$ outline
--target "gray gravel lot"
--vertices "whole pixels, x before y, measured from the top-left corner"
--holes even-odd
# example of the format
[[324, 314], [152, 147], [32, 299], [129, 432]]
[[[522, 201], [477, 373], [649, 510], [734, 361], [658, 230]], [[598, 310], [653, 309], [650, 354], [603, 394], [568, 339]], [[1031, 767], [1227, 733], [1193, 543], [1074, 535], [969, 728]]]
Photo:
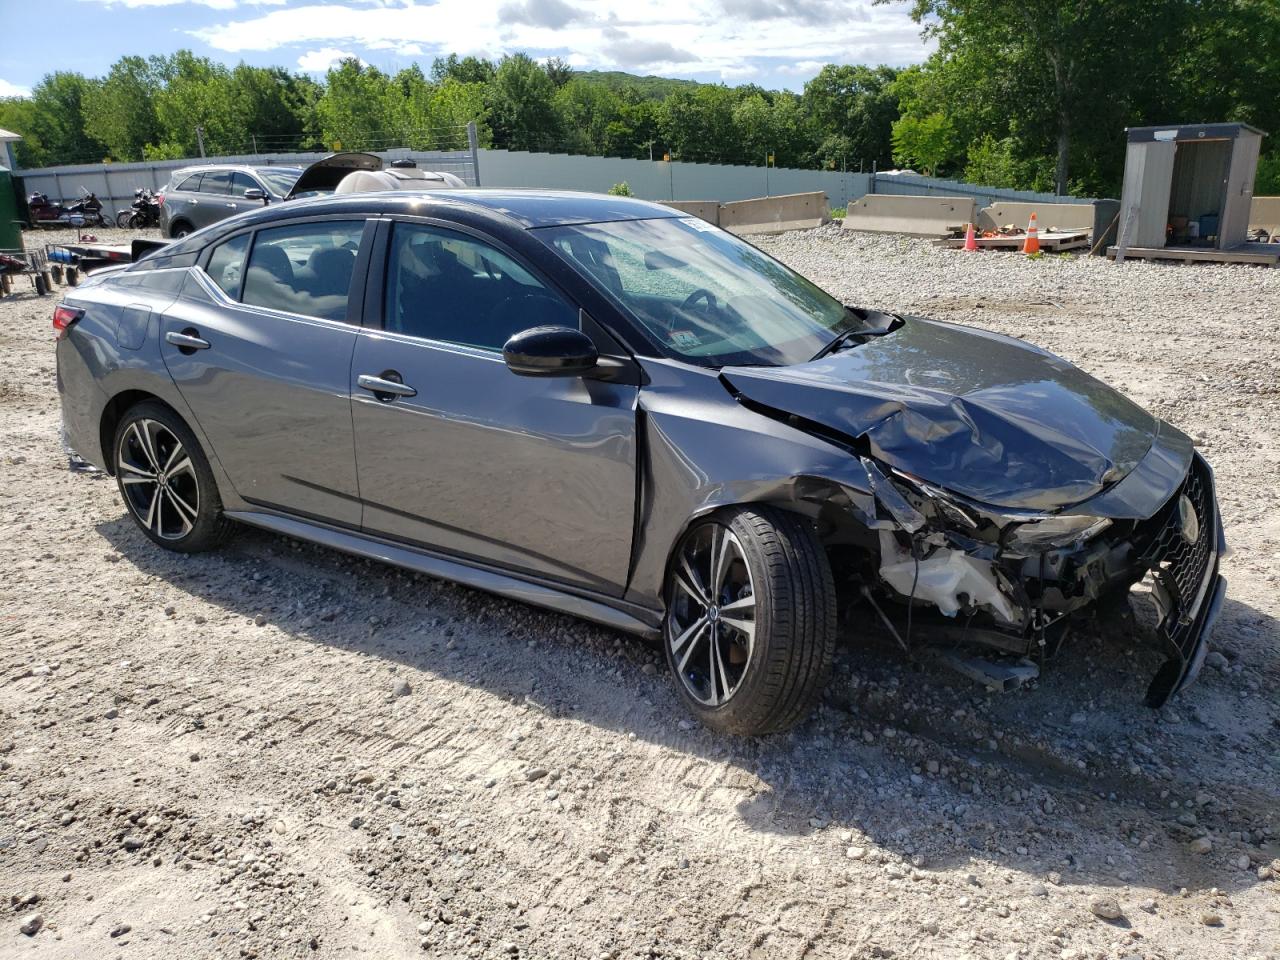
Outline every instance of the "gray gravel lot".
[[918, 240], [845, 234], [834, 226], [758, 242], [848, 302], [914, 312], [1012, 333], [1063, 354], [1192, 434], [1216, 469], [1232, 554], [1224, 563], [1231, 585], [1211, 664], [1195, 688], [1158, 714], [1139, 702], [1158, 657], [1137, 638], [1112, 629], [1076, 640], [1033, 688], [1002, 696], [907, 662], [882, 640], [850, 636], [821, 710], [793, 734], [759, 741], [718, 738], [687, 721], [653, 648], [596, 626], [251, 530], [217, 553], [186, 558], [156, 549], [128, 521], [110, 479], [69, 473], [60, 448], [50, 318], [55, 297], [0, 299], [0, 910], [0, 957], [276, 957], [795, 958], [1244, 958], [1280, 956], [1280, 480], [1280, 271], [939, 251]]

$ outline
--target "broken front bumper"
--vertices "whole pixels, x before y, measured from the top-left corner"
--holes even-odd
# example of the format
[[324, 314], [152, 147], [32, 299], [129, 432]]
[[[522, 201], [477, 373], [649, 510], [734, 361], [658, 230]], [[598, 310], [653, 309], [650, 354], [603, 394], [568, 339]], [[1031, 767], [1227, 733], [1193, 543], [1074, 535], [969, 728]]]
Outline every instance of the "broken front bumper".
[[[1103, 533], [1049, 549], [1041, 554], [1005, 550], [1003, 546], [957, 536], [937, 509], [939, 493], [926, 487], [908, 491], [889, 480], [876, 465], [864, 460], [873, 494], [885, 515], [867, 518], [879, 536], [879, 581], [910, 604], [930, 606], [941, 615], [940, 634], [958, 633], [959, 638], [1023, 656], [1042, 657], [1056, 630], [1059, 639], [1065, 635], [1072, 614], [1105, 609], [1146, 577], [1157, 612], [1156, 628], [1167, 657], [1148, 687], [1146, 703], [1158, 708], [1195, 679], [1205, 659], [1208, 637], [1223, 602], [1226, 584], [1218, 570], [1225, 543], [1210, 466], [1191, 449], [1189, 440], [1180, 471], [1166, 470], [1161, 507], [1139, 519], [1102, 520], [1110, 524]], [[954, 632], [945, 624], [962, 619], [963, 627]]]
[[1157, 627], [1169, 656], [1151, 682], [1145, 699], [1149, 707], [1160, 707], [1197, 677], [1205, 659], [1209, 635], [1225, 598], [1226, 580], [1219, 574], [1219, 563], [1226, 545], [1210, 466], [1196, 453], [1183, 485], [1157, 516], [1157, 534], [1142, 556], [1154, 582], [1152, 592], [1160, 617]]

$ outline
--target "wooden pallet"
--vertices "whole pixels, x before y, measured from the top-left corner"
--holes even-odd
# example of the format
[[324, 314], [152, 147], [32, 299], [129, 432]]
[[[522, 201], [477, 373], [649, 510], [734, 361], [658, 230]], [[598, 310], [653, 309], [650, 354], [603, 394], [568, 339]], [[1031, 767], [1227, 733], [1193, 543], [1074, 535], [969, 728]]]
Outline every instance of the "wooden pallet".
[[[1058, 231], [1041, 233], [1039, 239], [1042, 252], [1060, 252], [1089, 247], [1089, 242], [1087, 232]], [[975, 241], [979, 249], [1010, 250], [1021, 251], [1025, 242], [1025, 234], [992, 237], [976, 237]], [[963, 248], [965, 242], [963, 237], [952, 237], [933, 241], [935, 245], [953, 249]]]
[[[1227, 250], [1196, 247], [1125, 247], [1124, 259], [1178, 260], [1187, 262], [1241, 263], [1275, 267], [1280, 265], [1280, 244], [1247, 243]], [[1117, 253], [1117, 246], [1107, 247], [1107, 256], [1115, 260]]]

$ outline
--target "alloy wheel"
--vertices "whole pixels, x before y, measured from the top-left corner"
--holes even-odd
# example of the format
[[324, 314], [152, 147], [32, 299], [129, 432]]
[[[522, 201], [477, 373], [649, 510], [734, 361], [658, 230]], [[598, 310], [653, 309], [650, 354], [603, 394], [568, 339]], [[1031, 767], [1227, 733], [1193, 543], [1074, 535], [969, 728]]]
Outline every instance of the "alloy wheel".
[[753, 581], [743, 548], [737, 537], [725, 526], [712, 520], [693, 529], [685, 538], [675, 559], [665, 637], [677, 676], [687, 692], [700, 703], [710, 707], [722, 706], [740, 689], [750, 663], [755, 641], [757, 600]]
[[154, 535], [166, 540], [180, 540], [190, 533], [199, 516], [199, 487], [194, 466], [190, 456], [174, 433], [160, 421], [144, 418], [133, 421], [122, 433], [117, 454], [117, 469], [127, 504], [140, 523]]

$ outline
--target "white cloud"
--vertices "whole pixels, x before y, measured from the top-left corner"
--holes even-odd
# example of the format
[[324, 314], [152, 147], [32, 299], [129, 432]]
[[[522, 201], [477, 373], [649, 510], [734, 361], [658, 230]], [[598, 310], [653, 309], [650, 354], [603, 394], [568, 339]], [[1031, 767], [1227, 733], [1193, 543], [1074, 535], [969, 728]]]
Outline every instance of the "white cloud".
[[903, 65], [922, 61], [929, 51], [903, 5], [881, 6], [855, 0], [652, 0], [642, 5], [630, 0], [412, 0], [356, 0], [326, 4], [303, 0], [299, 4], [192, 31], [195, 36], [223, 52], [268, 51], [293, 43], [326, 46], [304, 58], [335, 49], [392, 50], [406, 56], [452, 52], [493, 57], [522, 50], [538, 56], [556, 54], [581, 67], [666, 70], [731, 79], [768, 74], [797, 76], [796, 65], [832, 62]]
[[31, 94], [31, 88], [12, 83], [0, 78], [0, 97], [29, 97]]
[[319, 73], [325, 72], [332, 66], [345, 59], [353, 58], [360, 59], [352, 52], [331, 47], [309, 51], [298, 58], [297, 63], [300, 68], [306, 72]]

